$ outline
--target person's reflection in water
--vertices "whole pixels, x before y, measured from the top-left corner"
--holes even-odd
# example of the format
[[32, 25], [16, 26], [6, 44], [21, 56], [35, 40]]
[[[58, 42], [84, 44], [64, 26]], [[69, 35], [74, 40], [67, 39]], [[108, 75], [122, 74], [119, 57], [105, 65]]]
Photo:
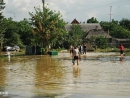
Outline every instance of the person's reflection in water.
[[78, 65], [74, 65], [73, 68], [73, 75], [75, 78], [79, 77], [80, 73], [80, 69]]
[[84, 61], [85, 60], [87, 59], [87, 55], [85, 53], [83, 56]]
[[9, 63], [10, 61], [10, 53], [7, 49], [8, 61]]
[[120, 57], [120, 61], [122, 65], [124, 62], [124, 57]]

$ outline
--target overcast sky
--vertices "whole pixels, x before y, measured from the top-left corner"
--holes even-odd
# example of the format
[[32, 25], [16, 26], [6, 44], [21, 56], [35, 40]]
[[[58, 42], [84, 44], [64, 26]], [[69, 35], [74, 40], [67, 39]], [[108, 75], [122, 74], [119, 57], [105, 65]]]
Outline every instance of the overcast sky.
[[[60, 11], [63, 18], [66, 22], [72, 22], [72, 20], [76, 18], [79, 22], [85, 22], [92, 17], [95, 17], [99, 22], [102, 21], [110, 21], [110, 19], [118, 20], [119, 21], [123, 19], [121, 18], [125, 18], [130, 19], [130, 0], [45, 0], [45, 6], [49, 8], [54, 11], [54, 10], [58, 12], [59, 11]], [[34, 10], [34, 6], [38, 6], [42, 7], [42, 0], [4, 0], [5, 4], [6, 2], [5, 8], [3, 11], [3, 15], [7, 18], [12, 17], [14, 20], [19, 21], [24, 19], [25, 18], [30, 18], [28, 12], [35, 12]], [[111, 19], [110, 17], [111, 15]]]

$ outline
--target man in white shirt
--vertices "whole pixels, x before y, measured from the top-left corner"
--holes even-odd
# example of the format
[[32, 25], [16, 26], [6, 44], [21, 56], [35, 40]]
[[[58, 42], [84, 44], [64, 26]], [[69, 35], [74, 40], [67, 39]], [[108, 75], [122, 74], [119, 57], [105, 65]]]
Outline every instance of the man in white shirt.
[[77, 65], [79, 65], [78, 60], [79, 62], [80, 57], [80, 53], [78, 47], [76, 46], [73, 53], [73, 58], [74, 60], [73, 65], [75, 65], [75, 59], [77, 61]]

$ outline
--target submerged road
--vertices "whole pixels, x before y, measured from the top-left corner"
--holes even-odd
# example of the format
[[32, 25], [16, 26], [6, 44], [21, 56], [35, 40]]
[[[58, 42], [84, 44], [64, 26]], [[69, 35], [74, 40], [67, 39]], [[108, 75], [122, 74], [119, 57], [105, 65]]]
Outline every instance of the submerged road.
[[68, 53], [59, 53], [58, 55], [54, 56], [35, 55], [31, 56], [14, 56], [9, 58], [11, 59], [0, 59], [0, 98], [129, 98], [130, 96], [130, 62], [130, 57], [125, 55], [124, 59], [119, 59], [121, 58], [117, 55], [119, 54], [111, 53], [87, 53], [86, 55], [82, 55], [82, 57], [80, 61], [79, 62], [79, 66], [75, 65], [74, 67], [72, 64], [72, 59], [70, 54]]

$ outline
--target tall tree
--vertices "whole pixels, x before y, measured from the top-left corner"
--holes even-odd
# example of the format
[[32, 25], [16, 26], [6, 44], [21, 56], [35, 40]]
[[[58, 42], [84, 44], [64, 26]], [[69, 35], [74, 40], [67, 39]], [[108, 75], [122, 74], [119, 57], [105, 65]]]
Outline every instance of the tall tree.
[[[58, 37], [63, 37], [64, 33], [66, 32], [64, 28], [66, 23], [65, 23], [63, 19], [61, 19], [62, 17], [58, 11], [58, 13], [54, 12], [48, 8], [44, 7], [43, 6], [43, 10], [42, 12], [40, 8], [38, 8], [34, 7], [34, 8], [36, 12], [34, 15], [34, 13], [30, 13], [29, 11], [29, 13], [32, 18], [32, 25], [33, 23], [32, 33], [34, 34], [35, 40], [35, 44], [41, 45], [40, 46], [45, 48], [45, 53], [47, 53], [49, 48], [49, 45], [54, 45], [58, 40], [57, 41]], [[43, 2], [44, 5], [44, 0], [42, 0]]]
[[112, 21], [113, 22], [100, 22], [100, 24], [105, 31], [109, 30], [109, 34], [113, 37], [118, 38], [130, 38], [130, 32], [128, 28], [129, 28], [128, 24], [129, 26], [129, 21], [128, 20], [124, 20], [120, 21], [120, 25], [119, 22], [114, 20], [113, 18]]
[[0, 0], [0, 42], [1, 46], [0, 44], [0, 49], [2, 49], [2, 47], [4, 39], [4, 33], [6, 29], [5, 28], [4, 26], [3, 28], [4, 24], [2, 18], [3, 20], [2, 10], [6, 7], [4, 5], [6, 4], [2, 1], [4, 0]]
[[87, 20], [87, 23], [99, 23], [96, 18], [92, 17], [92, 18]]
[[129, 30], [130, 30], [130, 20], [128, 19], [123, 18], [120, 22], [119, 22], [121, 26]]
[[1, 18], [3, 19], [0, 19], [0, 42], [1, 46], [0, 44], [0, 49], [2, 49], [4, 41], [5, 40], [4, 37], [5, 31], [6, 33], [7, 25], [6, 27], [7, 22], [5, 18]]
[[69, 44], [71, 44], [75, 46], [77, 46], [77, 45], [82, 43], [82, 39], [85, 34], [85, 33], [82, 29], [80, 25], [76, 24], [73, 24], [71, 27], [71, 29], [68, 34], [69, 38], [68, 40]]
[[12, 18], [8, 18], [7, 20], [6, 18], [4, 22], [6, 22], [6, 28], [7, 26], [6, 31], [4, 34], [4, 45], [8, 45], [12, 46], [17, 45], [22, 46], [23, 45], [21, 39], [20, 38], [19, 31], [18, 22], [12, 20]]
[[0, 0], [0, 19], [2, 19], [3, 18], [2, 13], [1, 11], [5, 8], [5, 4], [3, 0]]
[[28, 20], [26, 19], [23, 20], [19, 22], [18, 22], [17, 26], [19, 30], [18, 34], [20, 35], [20, 39], [22, 40], [23, 45], [31, 45], [33, 41], [34, 40], [33, 35], [31, 31], [31, 26]]

